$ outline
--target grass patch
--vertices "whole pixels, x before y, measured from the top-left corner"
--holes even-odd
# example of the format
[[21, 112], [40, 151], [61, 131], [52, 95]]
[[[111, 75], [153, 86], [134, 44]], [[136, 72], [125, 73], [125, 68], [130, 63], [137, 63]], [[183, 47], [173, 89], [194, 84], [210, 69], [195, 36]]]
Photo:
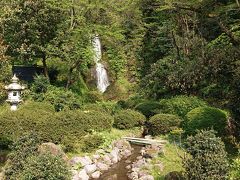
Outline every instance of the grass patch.
[[153, 168], [151, 173], [154, 177], [154, 179], [159, 180], [164, 180], [165, 175], [166, 175], [170, 172], [174, 171], [178, 171], [179, 172], [184, 170], [182, 166], [182, 161], [180, 157], [184, 155], [184, 150], [180, 148], [180, 147], [176, 145], [171, 143], [167, 143], [164, 148], [164, 153], [160, 154], [159, 157], [153, 160], [153, 164], [157, 162], [161, 162], [163, 165], [163, 171], [159, 171], [159, 169]]
[[[96, 132], [92, 133], [99, 136], [101, 136], [104, 142], [96, 149], [103, 149], [107, 150], [111, 148], [109, 147], [114, 140], [120, 139], [125, 136], [129, 136], [140, 137], [142, 132], [141, 128], [139, 127], [135, 127], [137, 128], [134, 128], [126, 130], [121, 130], [113, 128], [112, 127], [111, 131]], [[71, 157], [78, 155], [91, 155], [95, 153], [95, 151], [89, 152], [83, 152], [80, 150], [79, 151], [73, 152], [68, 153], [68, 156]], [[83, 148], [84, 144], [78, 144], [79, 149], [85, 149]]]

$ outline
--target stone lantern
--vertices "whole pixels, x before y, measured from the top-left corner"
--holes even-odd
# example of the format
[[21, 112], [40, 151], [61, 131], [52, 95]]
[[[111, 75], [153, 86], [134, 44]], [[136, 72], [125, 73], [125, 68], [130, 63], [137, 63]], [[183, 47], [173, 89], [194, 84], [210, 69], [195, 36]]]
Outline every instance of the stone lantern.
[[11, 107], [10, 109], [13, 111], [16, 111], [17, 109], [17, 105], [22, 101], [21, 98], [21, 91], [25, 89], [25, 87], [20, 85], [21, 84], [18, 84], [19, 79], [17, 78], [15, 74], [14, 75], [12, 78], [12, 83], [7, 86], [5, 86], [5, 88], [8, 92], [8, 99], [6, 101], [10, 103]]

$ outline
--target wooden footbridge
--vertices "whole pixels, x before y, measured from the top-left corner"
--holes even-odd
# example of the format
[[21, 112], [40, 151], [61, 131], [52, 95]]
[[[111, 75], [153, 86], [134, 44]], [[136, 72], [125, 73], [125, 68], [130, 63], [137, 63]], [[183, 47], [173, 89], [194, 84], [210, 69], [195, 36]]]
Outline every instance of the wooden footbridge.
[[122, 138], [128, 141], [133, 144], [146, 145], [153, 145], [164, 146], [162, 145], [166, 144], [167, 141], [165, 140], [160, 140], [150, 139], [140, 138], [128, 137], [124, 137]]

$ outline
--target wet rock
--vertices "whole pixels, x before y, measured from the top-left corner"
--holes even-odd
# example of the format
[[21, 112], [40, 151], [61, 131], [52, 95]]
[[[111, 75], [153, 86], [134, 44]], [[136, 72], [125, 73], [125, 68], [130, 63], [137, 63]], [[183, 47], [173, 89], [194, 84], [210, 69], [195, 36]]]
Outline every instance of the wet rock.
[[148, 175], [147, 172], [143, 171], [142, 171], [138, 172], [139, 179], [140, 178], [144, 176], [147, 176]]
[[109, 167], [108, 165], [100, 162], [97, 162], [96, 164], [97, 168], [101, 171], [107, 171]]
[[136, 159], [138, 160], [143, 159], [143, 156], [138, 156]]
[[118, 148], [119, 149], [126, 149], [131, 150], [131, 146], [129, 142], [125, 140], [121, 139], [122, 140], [118, 140], [113, 142], [113, 146]]
[[125, 158], [129, 157], [132, 153], [130, 150], [126, 149], [122, 152], [123, 157]]
[[78, 164], [82, 163], [81, 162], [80, 159], [82, 158], [80, 157], [73, 157], [70, 161], [70, 165], [73, 165], [71, 166]]
[[113, 148], [115, 149], [110, 152], [111, 160], [114, 164], [118, 162], [119, 161], [118, 152], [119, 154], [119, 149], [117, 148]]
[[140, 177], [139, 180], [154, 180], [154, 177], [150, 175], [147, 175]]
[[103, 161], [108, 165], [112, 165], [112, 162], [110, 156], [109, 158], [109, 154], [108, 156], [107, 154], [103, 156]]
[[97, 166], [94, 164], [90, 164], [92, 165], [87, 165], [84, 167], [84, 171], [85, 170], [87, 174], [90, 174], [96, 171], [97, 170]]
[[127, 168], [125, 169], [131, 169], [131, 165], [129, 165], [125, 167]]
[[132, 164], [132, 167], [135, 168], [139, 168], [145, 165], [146, 164], [145, 159], [141, 159], [137, 161]]
[[128, 164], [132, 162], [130, 160], [126, 160], [126, 161], [124, 162]]
[[80, 180], [89, 180], [89, 177], [86, 171], [84, 170], [86, 169], [84, 169], [80, 171], [78, 175], [79, 179]]
[[93, 159], [99, 159], [100, 157], [100, 155], [96, 154], [94, 156], [93, 154]]
[[134, 172], [137, 172], [137, 174], [140, 170], [140, 168], [132, 168], [133, 173]]
[[138, 179], [138, 173], [137, 172], [133, 172], [131, 173], [130, 173], [128, 177], [129, 177], [129, 179], [135, 180], [133, 179]]
[[55, 156], [59, 156], [63, 158], [64, 161], [68, 162], [68, 158], [66, 154], [64, 152], [61, 147], [53, 143], [49, 142], [41, 144], [38, 148], [38, 152], [41, 153], [50, 153]]
[[100, 177], [101, 173], [100, 171], [95, 171], [97, 172], [92, 173], [91, 177], [94, 179], [98, 179]]
[[93, 163], [89, 156], [84, 156], [86, 157], [80, 157], [79, 160], [82, 166], [84, 166], [89, 165]]

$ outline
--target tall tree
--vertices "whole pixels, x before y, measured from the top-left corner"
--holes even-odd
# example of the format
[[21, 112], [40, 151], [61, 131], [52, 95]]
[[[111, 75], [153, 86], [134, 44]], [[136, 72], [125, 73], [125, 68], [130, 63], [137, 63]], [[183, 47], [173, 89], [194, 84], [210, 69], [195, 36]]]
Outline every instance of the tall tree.
[[48, 46], [56, 36], [60, 25], [65, 19], [66, 13], [56, 1], [46, 0], [18, 0], [11, 4], [10, 5], [13, 11], [5, 16], [3, 20], [3, 37], [5, 41], [8, 45], [8, 49], [7, 53], [11, 56], [25, 64], [35, 64], [40, 58], [43, 64], [44, 72], [45, 76], [48, 77], [47, 61], [48, 51]]

